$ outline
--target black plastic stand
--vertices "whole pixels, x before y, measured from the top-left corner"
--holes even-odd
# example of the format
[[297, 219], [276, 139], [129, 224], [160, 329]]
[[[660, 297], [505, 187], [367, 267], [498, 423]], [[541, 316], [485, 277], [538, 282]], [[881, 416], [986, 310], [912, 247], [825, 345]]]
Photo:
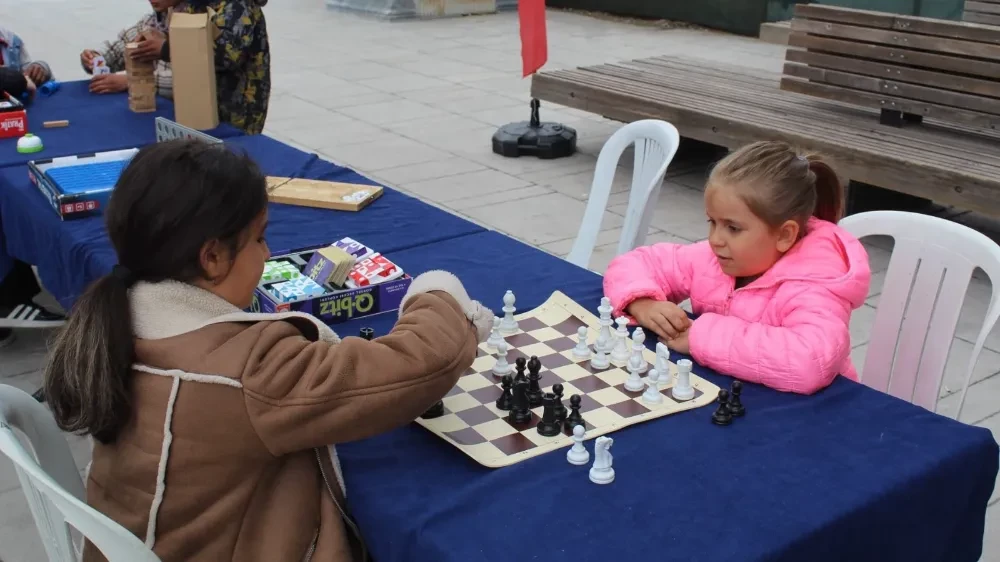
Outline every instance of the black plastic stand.
[[553, 122], [541, 123], [539, 116], [540, 101], [532, 98], [530, 121], [511, 123], [500, 127], [491, 139], [494, 153], [507, 157], [518, 157], [522, 155], [532, 155], [544, 159], [551, 159], [567, 157], [575, 153], [577, 136], [575, 129]]
[[882, 109], [880, 113], [880, 124], [896, 127], [902, 127], [906, 124], [918, 124], [922, 123], [922, 116], [917, 114], [905, 113], [900, 111], [892, 110]]

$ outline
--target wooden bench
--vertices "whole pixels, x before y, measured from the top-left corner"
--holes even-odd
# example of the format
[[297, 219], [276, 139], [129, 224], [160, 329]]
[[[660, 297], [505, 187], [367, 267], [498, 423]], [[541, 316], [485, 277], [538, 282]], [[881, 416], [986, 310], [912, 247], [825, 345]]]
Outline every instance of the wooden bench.
[[991, 25], [1000, 25], [1000, 0], [967, 0], [964, 5], [963, 20], [968, 22]]
[[796, 7], [788, 44], [791, 48], [787, 52], [781, 89], [880, 110], [882, 123], [897, 125], [929, 118], [994, 131], [1000, 124], [1000, 27], [930, 19], [799, 3]]
[[[757, 71], [695, 59], [660, 57], [537, 73], [532, 80], [531, 93], [539, 99], [583, 110], [624, 122], [656, 117], [673, 123], [684, 137], [732, 148], [763, 139], [783, 140], [830, 156], [844, 176], [863, 185], [871, 185], [1000, 218], [1000, 133], [991, 128], [993, 101], [987, 94], [994, 91], [1000, 72], [987, 78], [982, 68], [1000, 68], [1000, 64], [951, 52], [957, 49], [977, 49], [976, 54], [993, 53], [994, 45], [981, 41], [930, 35], [920, 26], [904, 31], [864, 27], [864, 37], [897, 37], [931, 50], [916, 54], [925, 58], [944, 57], [978, 69], [980, 74], [962, 75], [892, 63], [897, 53], [912, 57], [916, 51], [877, 43], [824, 38], [801, 30], [796, 33], [830, 45], [833, 40], [866, 49], [871, 59], [848, 59], [840, 73], [857, 77], [853, 87], [831, 83], [839, 77], [811, 60], [841, 60], [841, 56], [809, 49], [807, 60], [789, 50], [789, 65], [805, 68], [806, 76]], [[930, 75], [960, 82], [968, 89], [958, 94], [979, 99], [978, 107], [968, 103], [941, 103], [943, 98], [920, 102], [910, 101], [890, 109], [923, 118], [921, 124], [898, 127], [880, 124], [882, 99], [909, 100], [894, 90], [892, 97], [856, 84], [904, 86], [909, 97], [913, 91], [947, 93], [943, 87], [915, 85], [900, 79], [849, 73], [860, 66], [885, 72], [906, 70], [909, 77]], [[951, 22], [981, 37], [993, 37], [997, 30], [978, 25]], [[901, 25], [915, 19], [882, 14]], [[838, 97], [814, 95], [836, 89]], [[838, 30], [860, 26], [838, 23]], [[858, 11], [831, 8], [844, 14]]]

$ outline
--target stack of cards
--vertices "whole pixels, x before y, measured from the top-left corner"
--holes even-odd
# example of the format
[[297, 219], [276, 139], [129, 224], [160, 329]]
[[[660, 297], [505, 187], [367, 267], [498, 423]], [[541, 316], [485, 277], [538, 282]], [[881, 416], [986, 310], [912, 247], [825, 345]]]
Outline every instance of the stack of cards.
[[295, 265], [286, 261], [265, 262], [264, 271], [262, 277], [261, 282], [268, 283], [284, 280], [290, 280], [301, 276], [301, 273]]
[[336, 287], [343, 287], [349, 273], [356, 262], [355, 256], [335, 245], [315, 251], [304, 270], [307, 276], [320, 284], [329, 283]]
[[376, 253], [360, 261], [351, 269], [347, 283], [348, 288], [356, 288], [363, 287], [396, 279], [403, 275], [403, 270], [398, 266], [380, 254]]
[[304, 276], [300, 276], [293, 279], [272, 285], [268, 287], [269, 292], [281, 303], [285, 303], [322, 296], [326, 294], [326, 290], [310, 278]]

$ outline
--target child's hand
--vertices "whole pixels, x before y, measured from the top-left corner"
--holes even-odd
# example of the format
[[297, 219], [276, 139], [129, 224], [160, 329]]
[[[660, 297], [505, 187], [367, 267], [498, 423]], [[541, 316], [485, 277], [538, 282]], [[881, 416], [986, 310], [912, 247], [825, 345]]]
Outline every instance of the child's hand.
[[138, 61], [155, 61], [160, 59], [163, 46], [166, 40], [166, 36], [161, 32], [154, 30], [146, 30], [141, 34], [138, 46], [132, 58]]
[[123, 74], [107, 74], [95, 76], [91, 80], [89, 86], [90, 92], [96, 94], [103, 94], [124, 92], [128, 89], [127, 76]]
[[651, 330], [664, 340], [669, 340], [675, 338], [690, 327], [691, 322], [686, 313], [676, 304], [666, 301], [659, 301], [647, 298], [642, 298], [632, 302], [627, 308], [627, 312], [644, 328]]
[[24, 74], [28, 79], [37, 84], [41, 83], [45, 77], [45, 69], [41, 65], [34, 63], [27, 65], [24, 69]]
[[686, 355], [690, 355], [689, 340], [689, 330], [685, 330], [679, 334], [676, 338], [666, 340], [665, 342], [670, 349]]
[[93, 69], [93, 58], [101, 53], [95, 50], [88, 49], [81, 52], [80, 57], [81, 63], [88, 72], [91, 72]]

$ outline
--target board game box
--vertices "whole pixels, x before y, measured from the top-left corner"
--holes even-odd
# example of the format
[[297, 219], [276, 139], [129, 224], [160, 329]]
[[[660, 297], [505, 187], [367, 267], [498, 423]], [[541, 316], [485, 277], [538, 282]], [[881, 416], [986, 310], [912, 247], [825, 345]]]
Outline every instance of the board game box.
[[28, 131], [28, 124], [26, 112], [23, 104], [17, 99], [4, 92], [0, 91], [0, 138], [17, 138], [25, 135]]
[[27, 163], [30, 180], [48, 200], [58, 215], [64, 220], [71, 220], [100, 215], [107, 204], [118, 178], [131, 159], [139, 149], [130, 149], [102, 152], [84, 155], [35, 160]]
[[331, 326], [355, 319], [397, 310], [413, 279], [401, 268], [379, 253], [350, 238], [345, 238], [332, 244], [341, 248], [357, 259], [344, 286], [336, 286], [328, 282], [317, 282], [310, 275], [318, 272], [307, 270], [310, 263], [315, 264], [314, 255], [328, 246], [315, 246], [272, 257], [266, 265], [264, 274], [255, 292], [250, 312], [270, 313], [296, 311], [311, 314]]

